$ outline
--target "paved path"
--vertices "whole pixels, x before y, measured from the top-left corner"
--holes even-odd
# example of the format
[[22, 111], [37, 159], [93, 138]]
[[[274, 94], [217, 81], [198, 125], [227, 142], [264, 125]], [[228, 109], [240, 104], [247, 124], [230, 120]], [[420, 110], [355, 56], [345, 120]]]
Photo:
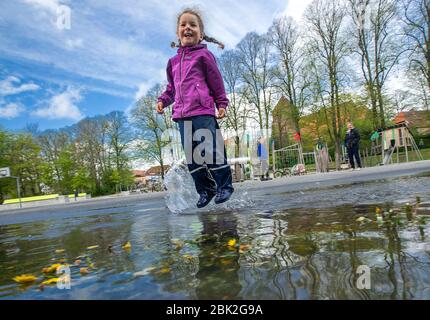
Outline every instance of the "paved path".
[[[371, 181], [387, 179], [426, 173], [430, 173], [430, 160], [368, 168], [358, 171], [343, 171], [320, 174], [311, 174], [303, 176], [286, 177], [268, 181], [248, 181], [235, 185], [236, 190], [242, 192], [246, 191], [251, 198], [256, 199], [271, 197], [279, 199], [282, 194], [299, 191], [311, 193], [311, 190]], [[20, 223], [54, 218], [56, 219], [85, 216], [108, 213], [150, 211], [161, 214], [168, 212], [164, 199], [166, 192], [159, 193], [139, 194], [124, 196], [112, 196], [93, 198], [85, 201], [56, 205], [0, 211], [0, 225], [15, 223]]]

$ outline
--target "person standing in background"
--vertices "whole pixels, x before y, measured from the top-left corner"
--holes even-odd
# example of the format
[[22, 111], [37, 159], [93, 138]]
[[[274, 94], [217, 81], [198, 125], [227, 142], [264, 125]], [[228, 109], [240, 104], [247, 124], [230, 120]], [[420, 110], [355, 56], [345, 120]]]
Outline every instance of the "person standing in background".
[[[360, 158], [359, 153], [359, 147], [360, 135], [357, 129], [353, 126], [352, 122], [348, 122], [347, 125], [348, 130], [347, 131], [345, 139], [345, 145], [347, 149], [351, 170], [355, 170], [359, 171], [362, 167]], [[356, 168], [354, 161], [354, 157], [357, 166]]]

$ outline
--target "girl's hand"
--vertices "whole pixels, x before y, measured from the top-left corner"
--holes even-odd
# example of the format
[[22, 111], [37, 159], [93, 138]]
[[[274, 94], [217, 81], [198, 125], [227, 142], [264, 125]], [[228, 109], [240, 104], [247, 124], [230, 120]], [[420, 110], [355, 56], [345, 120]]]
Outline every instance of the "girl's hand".
[[161, 101], [157, 103], [157, 105], [156, 110], [158, 114], [162, 114], [164, 113], [163, 106], [163, 101], [162, 103]]
[[219, 108], [218, 110], [218, 114], [217, 119], [221, 119], [225, 117], [226, 113], [225, 108]]

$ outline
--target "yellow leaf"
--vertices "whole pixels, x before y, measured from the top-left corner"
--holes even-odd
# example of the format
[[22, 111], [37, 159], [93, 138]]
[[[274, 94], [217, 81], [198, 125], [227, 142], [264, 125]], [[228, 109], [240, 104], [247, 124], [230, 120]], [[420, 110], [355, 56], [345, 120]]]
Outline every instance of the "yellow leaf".
[[42, 272], [45, 273], [52, 273], [57, 271], [61, 266], [61, 264], [54, 264], [49, 267], [45, 268], [43, 268]]
[[38, 278], [30, 274], [22, 274], [24, 275], [17, 276], [13, 278], [13, 280], [19, 283], [29, 283], [33, 282]]
[[183, 258], [188, 260], [192, 260], [195, 258], [193, 256], [186, 254], [182, 256], [184, 257]]
[[164, 268], [160, 270], [160, 273], [169, 273], [171, 271], [170, 268]]
[[65, 251], [65, 249], [58, 249], [54, 251], [56, 252], [54, 253], [64, 253]]
[[90, 263], [92, 264], [89, 264], [89, 267], [93, 269], [95, 269], [95, 267], [94, 263]]
[[46, 280], [42, 282], [42, 285], [48, 285], [57, 283], [59, 280], [59, 278], [53, 278]]
[[228, 246], [230, 246], [231, 247], [236, 245], [236, 239], [232, 239], [228, 241]]
[[91, 250], [99, 248], [99, 245], [93, 245], [95, 246], [90, 246], [86, 248], [89, 250]]
[[127, 250], [131, 249], [131, 244], [129, 240], [125, 245], [122, 246], [123, 249]]
[[230, 259], [221, 259], [221, 263], [224, 265], [227, 265], [232, 263], [232, 260]]
[[381, 209], [378, 207], [377, 206], [375, 210], [376, 214], [380, 214], [381, 213]]
[[80, 268], [80, 273], [83, 275], [85, 275], [89, 273], [88, 268]]

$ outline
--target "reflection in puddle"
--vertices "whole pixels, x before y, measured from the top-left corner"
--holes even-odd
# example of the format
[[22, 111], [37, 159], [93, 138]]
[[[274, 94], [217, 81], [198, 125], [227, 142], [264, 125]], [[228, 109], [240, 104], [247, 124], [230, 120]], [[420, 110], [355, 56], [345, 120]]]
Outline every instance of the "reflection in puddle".
[[[428, 185], [421, 184], [419, 198], [414, 190], [407, 195], [370, 204], [340, 204], [333, 207], [292, 207], [286, 202], [283, 210], [269, 207], [265, 210], [249, 209], [227, 209], [185, 215], [157, 214], [147, 210], [64, 219], [0, 226], [0, 297], [4, 299], [260, 299], [430, 299], [430, 287], [429, 194], [425, 194]], [[71, 264], [71, 290], [59, 290], [55, 285], [40, 287], [40, 283], [48, 278], [41, 270], [55, 263]], [[359, 290], [356, 285], [358, 277], [357, 268], [362, 265], [369, 266], [371, 273], [371, 290]], [[34, 274], [38, 279], [33, 283], [21, 286], [11, 279], [20, 274]], [[329, 200], [335, 190], [317, 190]], [[342, 191], [352, 194], [357, 186], [345, 187]], [[404, 182], [397, 181], [387, 189], [394, 190]], [[123, 246], [129, 241], [132, 247], [126, 251]], [[88, 274], [83, 273], [80, 268], [87, 268]]]

